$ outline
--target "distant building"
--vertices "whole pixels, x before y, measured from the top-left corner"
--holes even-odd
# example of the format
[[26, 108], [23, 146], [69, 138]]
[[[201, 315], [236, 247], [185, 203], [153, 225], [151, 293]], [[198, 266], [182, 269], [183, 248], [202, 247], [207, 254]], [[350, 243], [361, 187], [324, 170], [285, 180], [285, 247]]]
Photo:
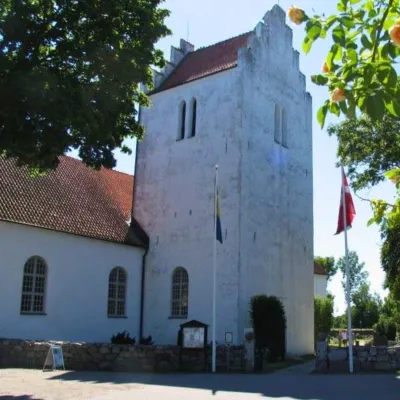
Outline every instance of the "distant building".
[[324, 268], [319, 264], [315, 262], [314, 263], [314, 296], [318, 296], [325, 297], [327, 296], [327, 286], [328, 274]]

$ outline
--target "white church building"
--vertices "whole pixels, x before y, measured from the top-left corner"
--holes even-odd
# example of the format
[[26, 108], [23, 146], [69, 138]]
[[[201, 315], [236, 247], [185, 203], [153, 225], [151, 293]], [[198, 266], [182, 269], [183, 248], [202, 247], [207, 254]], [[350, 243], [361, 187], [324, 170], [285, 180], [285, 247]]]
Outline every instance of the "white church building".
[[181, 39], [180, 48], [172, 48], [170, 61], [164, 71], [154, 73], [155, 88], [149, 93], [152, 107], [140, 110], [140, 120], [146, 131], [144, 139], [137, 144], [135, 177], [109, 170], [92, 171], [77, 160], [63, 156], [57, 170], [42, 178], [32, 179], [11, 160], [0, 160], [0, 270], [4, 278], [0, 283], [0, 337], [108, 342], [117, 331], [127, 330], [135, 338], [151, 335], [156, 344], [176, 344], [180, 324], [194, 319], [212, 326], [214, 166], [219, 165], [219, 186], [223, 244], [217, 243], [217, 342], [224, 342], [225, 332], [232, 332], [234, 343], [243, 343], [245, 329], [250, 327], [249, 302], [253, 295], [265, 294], [278, 296], [284, 304], [287, 318], [287, 351], [292, 354], [310, 353], [314, 350], [313, 329], [314, 266], [313, 254], [312, 100], [306, 89], [305, 76], [299, 71], [299, 53], [292, 48], [292, 32], [285, 22], [285, 12], [275, 5], [253, 30], [214, 45], [196, 50], [193, 45]]

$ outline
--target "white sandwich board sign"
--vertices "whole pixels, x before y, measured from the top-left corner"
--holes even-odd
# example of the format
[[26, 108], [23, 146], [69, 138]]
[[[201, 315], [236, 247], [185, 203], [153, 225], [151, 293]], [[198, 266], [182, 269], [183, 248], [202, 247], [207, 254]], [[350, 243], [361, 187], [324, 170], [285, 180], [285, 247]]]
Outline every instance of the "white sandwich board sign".
[[51, 368], [52, 370], [56, 370], [57, 368], [61, 368], [65, 370], [65, 366], [64, 362], [63, 353], [62, 347], [58, 345], [51, 345], [48, 352], [43, 368], [43, 370]]

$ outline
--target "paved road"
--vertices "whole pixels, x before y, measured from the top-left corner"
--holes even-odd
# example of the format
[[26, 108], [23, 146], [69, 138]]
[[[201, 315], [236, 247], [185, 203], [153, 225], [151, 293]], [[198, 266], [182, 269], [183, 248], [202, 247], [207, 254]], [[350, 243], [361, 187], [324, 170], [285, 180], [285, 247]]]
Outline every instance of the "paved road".
[[149, 386], [145, 386], [140, 390], [121, 392], [94, 398], [98, 400], [120, 400], [130, 398], [137, 400], [184, 400], [191, 399], [195, 400], [218, 399], [240, 400], [245, 399], [275, 399], [284, 400], [288, 399], [305, 400], [376, 400], [380, 398], [387, 400], [400, 400], [400, 380], [393, 376], [386, 375], [332, 376], [293, 374], [271, 374], [269, 375], [181, 375], [150, 377], [141, 380], [141, 382], [148, 380]]
[[310, 375], [299, 373], [279, 373], [264, 375], [226, 374], [189, 374], [171, 375], [106, 373], [96, 372], [46, 372], [27, 370], [0, 370], [0, 400], [79, 400], [83, 399], [98, 400], [123, 400], [127, 399], [142, 400], [198, 400], [217, 399], [241, 400], [245, 399], [314, 400], [376, 400], [380, 398], [387, 400], [400, 400], [400, 377], [386, 374], [378, 375]]

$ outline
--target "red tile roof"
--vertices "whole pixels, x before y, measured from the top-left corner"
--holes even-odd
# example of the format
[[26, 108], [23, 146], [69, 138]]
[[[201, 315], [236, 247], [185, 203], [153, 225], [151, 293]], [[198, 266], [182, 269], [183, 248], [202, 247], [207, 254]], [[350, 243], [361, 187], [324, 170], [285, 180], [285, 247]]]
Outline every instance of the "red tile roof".
[[0, 220], [31, 225], [98, 239], [136, 246], [146, 247], [148, 243], [147, 236], [134, 219], [131, 226], [127, 223], [131, 217], [133, 186], [134, 176], [112, 170], [103, 169], [96, 171], [86, 166], [80, 161], [71, 157], [63, 156], [56, 170], [49, 172], [46, 176], [37, 178], [29, 178], [26, 167], [18, 167], [15, 160], [0, 158]]
[[172, 88], [207, 76], [219, 72], [232, 68], [237, 66], [238, 54], [239, 49], [246, 46], [248, 38], [252, 32], [248, 32], [238, 36], [215, 44], [205, 48], [201, 48], [196, 51], [188, 53], [178, 65], [171, 74], [161, 85], [151, 93], [154, 93]]
[[314, 274], [321, 275], [329, 276], [328, 275], [328, 274], [324, 268], [319, 264], [314, 261]]

